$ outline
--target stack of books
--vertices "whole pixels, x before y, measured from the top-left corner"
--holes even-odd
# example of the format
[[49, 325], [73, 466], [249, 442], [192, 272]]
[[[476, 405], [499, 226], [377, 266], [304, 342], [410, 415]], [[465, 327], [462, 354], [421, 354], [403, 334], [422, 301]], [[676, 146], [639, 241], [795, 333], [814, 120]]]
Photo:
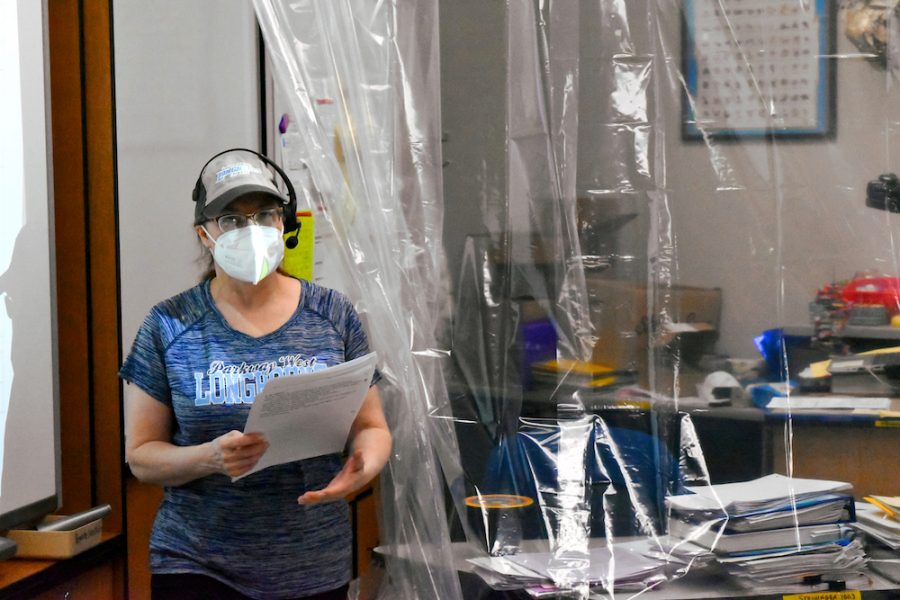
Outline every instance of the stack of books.
[[855, 539], [855, 530], [849, 525], [857, 520], [851, 485], [843, 482], [793, 478], [775, 474], [751, 481], [709, 486], [688, 487], [691, 493], [667, 497], [669, 537], [707, 548], [724, 568], [742, 583], [755, 588], [833, 580], [847, 581], [860, 577], [866, 558], [861, 543]]

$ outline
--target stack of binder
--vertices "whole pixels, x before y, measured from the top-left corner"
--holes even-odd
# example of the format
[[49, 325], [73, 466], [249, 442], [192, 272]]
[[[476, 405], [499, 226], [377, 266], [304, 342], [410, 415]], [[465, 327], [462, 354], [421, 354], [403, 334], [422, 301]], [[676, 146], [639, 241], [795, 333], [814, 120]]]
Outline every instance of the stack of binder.
[[719, 485], [688, 487], [691, 493], [667, 497], [669, 536], [709, 549], [724, 568], [741, 582], [752, 587], [806, 583], [815, 580], [851, 580], [858, 576], [866, 560], [863, 548], [849, 524], [857, 520], [851, 485], [843, 482], [793, 478], [775, 474], [751, 481]]

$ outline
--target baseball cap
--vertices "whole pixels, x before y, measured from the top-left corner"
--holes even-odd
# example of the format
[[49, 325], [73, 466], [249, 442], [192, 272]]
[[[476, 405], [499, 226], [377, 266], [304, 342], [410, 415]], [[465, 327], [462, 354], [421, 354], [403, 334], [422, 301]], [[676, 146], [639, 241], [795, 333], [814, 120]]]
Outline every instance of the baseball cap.
[[247, 150], [235, 149], [226, 151], [212, 158], [202, 170], [194, 191], [195, 211], [195, 223], [199, 224], [219, 214], [226, 206], [239, 197], [252, 193], [270, 196], [280, 204], [288, 204], [289, 198], [278, 190], [273, 173], [259, 156]]

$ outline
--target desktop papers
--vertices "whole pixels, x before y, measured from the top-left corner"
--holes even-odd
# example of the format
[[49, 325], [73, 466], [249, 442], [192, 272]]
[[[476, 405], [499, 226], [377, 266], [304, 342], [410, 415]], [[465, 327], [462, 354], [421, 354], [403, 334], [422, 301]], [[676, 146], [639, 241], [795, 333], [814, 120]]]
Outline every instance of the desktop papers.
[[[754, 589], [763, 589], [771, 586], [799, 584], [812, 575], [823, 581], [857, 579], [866, 559], [861, 543], [845, 523], [856, 521], [852, 495], [852, 486], [846, 482], [793, 478], [774, 474], [750, 481], [718, 485], [689, 487], [693, 494], [668, 496], [665, 501], [670, 508], [669, 535], [709, 548], [715, 555], [715, 560], [742, 585]], [[731, 528], [732, 524], [739, 526], [737, 530]]]
[[765, 408], [772, 409], [815, 410], [865, 409], [874, 410], [887, 410], [890, 406], [890, 398], [883, 397], [843, 396], [839, 395], [825, 396], [815, 396], [795, 395], [790, 397], [778, 396], [769, 401]]
[[244, 429], [245, 433], [256, 432], [264, 435], [269, 444], [269, 448], [254, 467], [244, 475], [231, 479], [234, 481], [270, 466], [342, 451], [345, 446], [350, 429], [370, 386], [377, 358], [375, 352], [362, 357], [318, 371], [297, 375], [280, 377], [269, 381], [253, 403]]
[[797, 548], [810, 545], [852, 540], [852, 531], [849, 527], [831, 523], [736, 533], [727, 533], [723, 527], [724, 523], [712, 523], [698, 524], [677, 520], [669, 520], [669, 535], [683, 539], [712, 550], [718, 555], [770, 550], [781, 548]]
[[557, 594], [562, 590], [554, 583], [562, 574], [569, 577], [576, 575], [579, 580], [587, 581], [590, 585], [606, 588], [639, 590], [657, 585], [665, 579], [664, 570], [667, 560], [646, 555], [643, 551], [649, 546], [643, 542], [639, 547], [630, 547], [626, 544], [617, 544], [613, 551], [606, 547], [591, 547], [585, 555], [558, 557], [549, 552], [525, 552], [499, 557], [480, 557], [468, 559], [476, 571], [493, 589], [509, 589], [524, 588], [529, 595], [539, 597], [548, 594]]
[[524, 569], [536, 572], [552, 581], [555, 575], [570, 570], [584, 575], [584, 579], [592, 583], [606, 584], [610, 578], [610, 568], [612, 567], [612, 582], [616, 585], [622, 585], [638, 583], [646, 579], [660, 574], [664, 566], [662, 561], [644, 556], [638, 553], [624, 550], [613, 553], [607, 548], [589, 548], [587, 556], [564, 559], [556, 558], [551, 552], [539, 552], [523, 553], [507, 556], [507, 560]]
[[773, 474], [752, 481], [706, 486], [688, 486], [688, 490], [694, 493], [666, 497], [666, 502], [672, 510], [689, 511], [711, 511], [722, 510], [731, 515], [735, 515], [762, 510], [772, 510], [794, 502], [826, 494], [845, 492], [852, 489], [851, 484], [843, 482], [812, 479], [792, 478], [777, 474]]
[[900, 522], [888, 516], [875, 506], [867, 503], [856, 503], [857, 520], [856, 527], [881, 543], [895, 551], [900, 550]]
[[808, 575], [821, 574], [824, 580], [839, 579], [846, 581], [858, 575], [866, 560], [861, 542], [857, 539], [846, 543], [823, 544], [809, 547], [799, 551], [763, 553], [755, 556], [728, 558], [719, 558], [726, 571], [738, 578], [738, 582], [748, 587], [758, 589], [773, 586], [801, 583]]

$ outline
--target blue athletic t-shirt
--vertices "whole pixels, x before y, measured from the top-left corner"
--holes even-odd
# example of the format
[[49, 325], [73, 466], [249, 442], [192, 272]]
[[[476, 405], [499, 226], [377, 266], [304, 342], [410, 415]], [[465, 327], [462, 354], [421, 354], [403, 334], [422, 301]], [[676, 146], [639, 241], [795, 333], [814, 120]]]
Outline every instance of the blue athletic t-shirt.
[[[250, 597], [260, 599], [296, 598], [338, 588], [351, 578], [351, 534], [347, 505], [343, 501], [303, 507], [296, 500], [303, 492], [324, 488], [342, 467], [341, 457], [336, 454], [270, 467], [234, 482], [226, 475], [214, 474], [177, 487], [167, 487], [150, 536], [152, 573], [198, 573], [214, 577]], [[296, 312], [280, 329], [259, 338], [231, 329], [213, 302], [208, 281], [154, 306], [138, 332], [132, 349], [119, 375], [173, 409], [174, 417], [172, 444], [183, 446], [202, 444], [232, 430], [242, 430], [255, 396], [270, 378], [322, 369], [368, 354], [368, 343], [357, 314], [348, 299], [338, 292], [301, 280], [301, 296]]]

